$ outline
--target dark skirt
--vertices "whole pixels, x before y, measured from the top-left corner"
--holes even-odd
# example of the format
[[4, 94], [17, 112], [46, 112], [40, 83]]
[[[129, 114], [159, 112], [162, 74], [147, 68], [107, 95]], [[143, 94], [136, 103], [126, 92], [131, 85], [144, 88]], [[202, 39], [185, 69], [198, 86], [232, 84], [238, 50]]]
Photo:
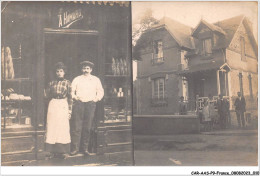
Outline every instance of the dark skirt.
[[66, 144], [59, 144], [61, 143], [51, 144], [45, 143], [45, 151], [53, 153], [69, 153], [70, 151], [70, 143]]

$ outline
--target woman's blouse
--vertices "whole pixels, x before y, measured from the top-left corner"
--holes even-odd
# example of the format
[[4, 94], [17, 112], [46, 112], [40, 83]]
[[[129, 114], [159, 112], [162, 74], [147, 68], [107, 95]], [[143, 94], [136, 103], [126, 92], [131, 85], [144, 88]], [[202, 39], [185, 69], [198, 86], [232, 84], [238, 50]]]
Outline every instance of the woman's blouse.
[[57, 80], [51, 81], [48, 85], [47, 89], [46, 90], [46, 96], [51, 99], [63, 99], [67, 98], [70, 112], [72, 110], [72, 106], [73, 102], [71, 94], [72, 89], [71, 88], [71, 83], [70, 81], [65, 79], [60, 79], [62, 80]]

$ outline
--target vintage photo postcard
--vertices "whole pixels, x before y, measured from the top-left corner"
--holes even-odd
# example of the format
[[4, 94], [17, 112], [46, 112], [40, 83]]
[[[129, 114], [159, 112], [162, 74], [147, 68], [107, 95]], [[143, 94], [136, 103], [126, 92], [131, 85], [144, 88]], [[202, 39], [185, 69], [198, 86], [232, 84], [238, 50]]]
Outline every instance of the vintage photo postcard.
[[258, 15], [257, 2], [132, 2], [133, 75], [133, 114], [134, 152], [135, 165], [140, 166], [258, 166], [258, 109], [257, 105], [258, 97], [258, 50], [257, 35]]
[[1, 115], [1, 166], [124, 166], [133, 165], [132, 136], [132, 127], [131, 62], [131, 19], [130, 2], [75, 1], [69, 2], [13, 2], [1, 1], [1, 22], [2, 28], [1, 39]]
[[[1, 166], [174, 166], [176, 170], [190, 166], [242, 166], [258, 166], [258, 13], [258, 3], [254, 1], [227, 2], [205, 1], [190, 2], [186, 1], [159, 2], [115, 1], [9, 1], [1, 1]], [[196, 168], [188, 174], [198, 175]], [[245, 174], [259, 174], [259, 170]]]

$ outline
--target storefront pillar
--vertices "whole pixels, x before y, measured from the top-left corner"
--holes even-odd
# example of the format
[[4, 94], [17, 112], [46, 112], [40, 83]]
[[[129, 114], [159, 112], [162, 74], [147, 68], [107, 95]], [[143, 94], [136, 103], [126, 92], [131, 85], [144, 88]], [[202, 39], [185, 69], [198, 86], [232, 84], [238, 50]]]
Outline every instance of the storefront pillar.
[[[39, 158], [39, 149], [43, 147], [40, 145], [38, 133], [43, 130], [44, 130], [44, 72], [45, 68], [44, 49], [44, 35], [43, 31], [44, 21], [44, 13], [39, 11], [40, 8], [35, 7], [34, 11], [35, 10], [34, 14], [37, 14], [33, 19], [33, 25], [32, 27], [34, 31], [35, 31], [33, 35], [35, 43], [32, 53], [33, 53], [35, 59], [33, 59], [33, 72], [34, 74], [32, 76], [34, 88], [33, 86], [33, 102], [34, 106], [33, 111], [33, 124], [35, 131], [34, 139], [35, 145], [35, 159], [38, 160]], [[37, 13], [36, 12], [37, 9]]]

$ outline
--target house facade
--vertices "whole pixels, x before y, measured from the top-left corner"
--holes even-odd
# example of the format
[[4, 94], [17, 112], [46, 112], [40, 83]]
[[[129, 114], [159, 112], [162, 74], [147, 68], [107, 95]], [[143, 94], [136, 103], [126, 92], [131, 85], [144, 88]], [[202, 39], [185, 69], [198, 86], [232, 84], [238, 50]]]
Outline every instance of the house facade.
[[[138, 114], [173, 114], [178, 113], [178, 102], [180, 96], [184, 96], [184, 99], [189, 102], [188, 110], [195, 110], [195, 105], [196, 97], [207, 97], [210, 95], [216, 97], [220, 94], [229, 97], [231, 108], [239, 90], [246, 98], [248, 110], [257, 109], [257, 91], [258, 87], [257, 52], [257, 44], [254, 38], [250, 21], [245, 16], [238, 16], [233, 18], [228, 19], [212, 24], [202, 19], [194, 29], [188, 27], [169, 19], [163, 19], [159, 22], [165, 24], [161, 28], [155, 27], [143, 34], [140, 39], [140, 43], [144, 43], [145, 36], [150, 36], [146, 47], [141, 47], [137, 45], [136, 49], [141, 48], [140, 56], [141, 60], [138, 63], [138, 71], [137, 104]], [[160, 50], [151, 49], [156, 47], [155, 41], [162, 41], [163, 62], [158, 65], [153, 65], [151, 60], [159, 56], [154, 54]], [[165, 106], [158, 106], [152, 107], [153, 103], [149, 103], [148, 97], [153, 99], [154, 97], [166, 101]], [[158, 89], [154, 89], [154, 84], [157, 78], [164, 78], [165, 74], [165, 84], [159, 83]], [[156, 92], [162, 92], [161, 90], [165, 92], [164, 96], [156, 96]], [[165, 86], [160, 90], [160, 85]]]
[[142, 35], [138, 41], [135, 47], [137, 49], [141, 59], [137, 64], [137, 89], [136, 93], [137, 99], [137, 114], [172, 114], [179, 111], [177, 105], [180, 97], [181, 96], [187, 97], [188, 90], [187, 85], [184, 80], [180, 76], [176, 74], [178, 70], [182, 69], [182, 65], [185, 65], [185, 56], [188, 51], [192, 51], [193, 47], [191, 42], [190, 37], [192, 31], [191, 28], [176, 21], [174, 21], [168, 18], [165, 18], [153, 28]]

